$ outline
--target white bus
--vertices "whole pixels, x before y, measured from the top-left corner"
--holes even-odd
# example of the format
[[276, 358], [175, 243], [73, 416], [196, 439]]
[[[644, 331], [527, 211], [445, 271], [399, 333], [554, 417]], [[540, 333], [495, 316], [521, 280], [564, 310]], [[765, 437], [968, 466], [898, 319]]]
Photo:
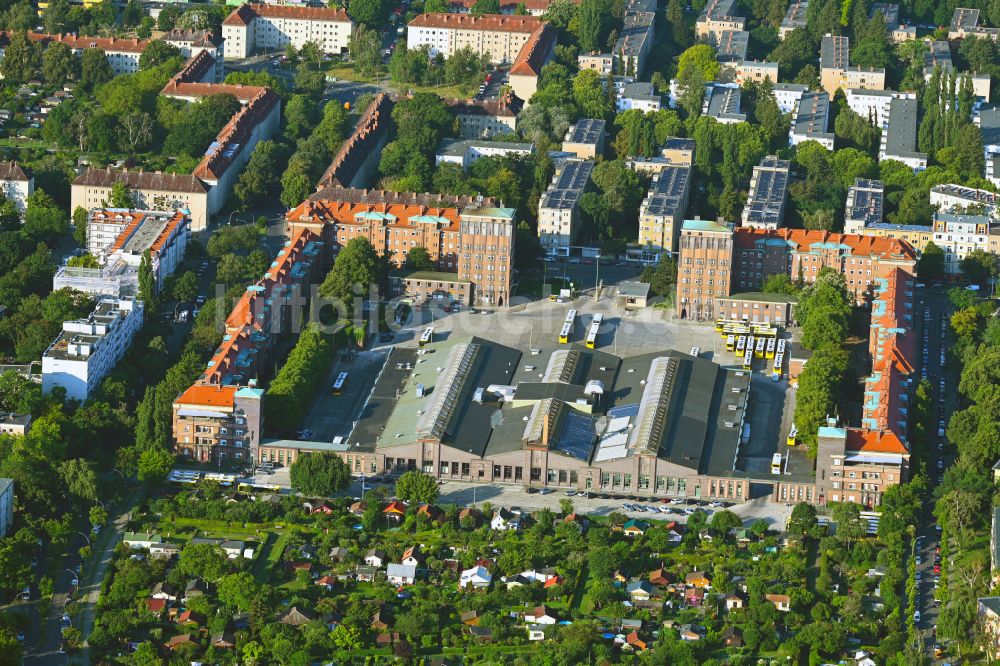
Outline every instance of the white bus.
[[782, 473], [781, 467], [783, 456], [779, 453], [775, 453], [772, 458], [771, 465], [771, 474], [778, 475]]
[[342, 372], [338, 374], [338, 375], [332, 387], [332, 394], [336, 396], [337, 395], [341, 395], [344, 388], [345, 388], [348, 378], [348, 372]]
[[591, 321], [586, 339], [586, 347], [593, 350], [596, 346], [596, 342], [599, 329], [603, 321], [603, 315], [599, 313], [593, 315]]
[[690, 351], [690, 355], [697, 358], [700, 354], [700, 347], [695, 346], [693, 347], [692, 347]]
[[574, 329], [577, 312], [574, 308], [568, 311], [568, 312], [559, 334], [559, 344], [567, 344], [570, 340]]
[[427, 327], [420, 336], [419, 341], [419, 346], [421, 347], [425, 346], [433, 341], [433, 335], [434, 331], [433, 327]]

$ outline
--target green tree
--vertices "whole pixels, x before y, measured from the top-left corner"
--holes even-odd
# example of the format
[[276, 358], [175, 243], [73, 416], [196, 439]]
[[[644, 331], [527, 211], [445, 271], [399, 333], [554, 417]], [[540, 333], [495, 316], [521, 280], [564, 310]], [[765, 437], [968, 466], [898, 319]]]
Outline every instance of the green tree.
[[323, 497], [330, 497], [347, 487], [352, 479], [350, 470], [341, 458], [335, 454], [326, 452], [317, 452], [300, 455], [292, 465], [290, 469], [290, 482], [296, 490], [308, 496]]
[[677, 276], [677, 267], [675, 261], [665, 252], [661, 257], [660, 262], [654, 267], [649, 265], [644, 269], [640, 281], [650, 284], [650, 293], [656, 296], [668, 297], [674, 292]]
[[16, 83], [24, 83], [35, 77], [41, 65], [41, 56], [37, 45], [29, 39], [25, 31], [19, 31], [10, 36], [8, 44], [5, 49], [3, 58], [0, 62], [0, 72], [6, 80]]
[[217, 545], [205, 543], [199, 544], [188, 543], [180, 552], [177, 568], [180, 572], [190, 577], [198, 577], [212, 583], [220, 581], [226, 574], [228, 570], [228, 561], [225, 553]]
[[422, 472], [413, 470], [404, 473], [396, 483], [396, 493], [399, 498], [406, 501], [425, 503], [431, 504], [437, 499], [439, 492], [437, 484], [434, 478]]
[[159, 66], [173, 58], [180, 57], [181, 53], [180, 49], [172, 44], [161, 40], [153, 40], [143, 51], [139, 60], [139, 66], [140, 70], [147, 70]]
[[42, 57], [42, 72], [45, 80], [49, 85], [62, 86], [69, 82], [74, 82], [80, 78], [80, 61], [66, 42], [53, 41], [46, 48]]
[[742, 521], [733, 511], [723, 510], [715, 513], [712, 517], [710, 524], [711, 528], [724, 534], [728, 533], [732, 529], [737, 528], [742, 526]]
[[943, 249], [932, 241], [929, 241], [923, 250], [916, 266], [918, 276], [922, 279], [929, 280], [938, 280], [943, 278], [945, 269], [945, 254]]
[[97, 499], [98, 495], [97, 477], [92, 464], [85, 460], [78, 458], [62, 462], [59, 467], [59, 473], [70, 494], [81, 500], [90, 501]]
[[156, 300], [156, 279], [152, 267], [150, 251], [148, 249], [143, 252], [138, 271], [138, 296], [140, 300], [147, 304], [147, 307], [154, 307]]
[[84, 90], [93, 91], [99, 86], [110, 81], [114, 78], [114, 73], [107, 59], [106, 53], [101, 48], [88, 48], [83, 50], [80, 60], [80, 83]]
[[427, 248], [423, 246], [415, 246], [408, 251], [406, 259], [406, 265], [408, 269], [416, 271], [432, 271], [436, 269], [435, 263], [431, 258]]
[[229, 608], [238, 611], [248, 611], [259, 589], [252, 574], [248, 572], [241, 572], [222, 576], [217, 585], [217, 598]]
[[576, 29], [577, 39], [582, 52], [588, 52], [602, 50], [605, 43], [610, 26], [611, 17], [609, 4], [604, 0], [582, 0], [576, 15], [577, 20]]
[[373, 30], [379, 27], [383, 23], [387, 10], [383, 0], [349, 0], [348, 12], [355, 21], [362, 24], [366, 27]]
[[787, 295], [792, 296], [796, 295], [799, 290], [798, 288], [787, 274], [783, 273], [778, 273], [772, 275], [765, 279], [761, 289], [763, 293]]
[[337, 299], [344, 314], [348, 315], [353, 312], [355, 294], [366, 296], [372, 285], [377, 286], [381, 279], [381, 266], [379, 258], [370, 241], [365, 238], [354, 238], [349, 241], [338, 254], [337, 260], [320, 287], [319, 294], [325, 298]]
[[[355, 71], [362, 77], [374, 76], [381, 71], [382, 65], [380, 48], [381, 44], [379, 33], [374, 29], [370, 29], [364, 25], [364, 21], [356, 17], [352, 10], [350, 15], [363, 24], [355, 27], [352, 31], [349, 43], [349, 54], [355, 65]], [[380, 0], [353, 0], [365, 4], [380, 3]]]
[[197, 277], [193, 271], [185, 271], [173, 282], [172, 292], [174, 299], [178, 301], [193, 301], [198, 295], [200, 286]]
[[107, 202], [107, 206], [113, 208], [132, 208], [134, 205], [133, 196], [127, 185], [123, 182], [115, 182], [111, 188]]
[[971, 282], [977, 284], [981, 284], [985, 283], [987, 279], [997, 274], [997, 263], [995, 255], [981, 249], [977, 248], [966, 255], [960, 262], [960, 269], [964, 276]]
[[803, 502], [799, 502], [794, 506], [788, 522], [788, 530], [791, 534], [802, 537], [815, 536], [818, 526], [816, 509], [813, 505]]
[[471, 14], [500, 14], [500, 5], [499, 0], [476, 0], [471, 10]]
[[682, 77], [685, 71], [692, 69], [698, 73], [703, 83], [715, 80], [719, 76], [720, 66], [716, 57], [716, 51], [708, 44], [698, 44], [688, 48], [679, 56], [677, 70], [678, 76]]

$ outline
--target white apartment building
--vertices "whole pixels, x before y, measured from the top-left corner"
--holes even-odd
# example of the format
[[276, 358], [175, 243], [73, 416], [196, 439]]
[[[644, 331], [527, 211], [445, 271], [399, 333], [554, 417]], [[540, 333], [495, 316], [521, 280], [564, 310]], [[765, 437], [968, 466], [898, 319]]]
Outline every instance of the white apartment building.
[[225, 58], [239, 59], [247, 57], [256, 50], [283, 50], [289, 43], [299, 49], [308, 42], [316, 43], [324, 53], [340, 54], [346, 52], [353, 29], [353, 22], [344, 9], [339, 8], [294, 6], [271, 4], [244, 4], [232, 12], [222, 23]]
[[646, 112], [660, 110], [662, 105], [662, 97], [656, 94], [653, 84], [648, 82], [629, 82], [621, 86], [616, 102], [618, 111], [621, 112], [632, 109], [636, 109]]
[[534, 144], [514, 142], [469, 140], [463, 139], [444, 139], [437, 150], [436, 157], [436, 164], [451, 163], [460, 165], [464, 170], [468, 168], [482, 157], [500, 157], [510, 155], [528, 156], [534, 153]]
[[943, 184], [932, 187], [929, 194], [929, 201], [932, 206], [936, 206], [939, 211], [945, 213], [971, 214], [986, 215], [996, 220], [998, 219], [998, 195], [986, 190], [976, 189], [955, 184]]
[[905, 163], [915, 171], [921, 171], [927, 168], [927, 155], [917, 151], [917, 100], [909, 98], [895, 98], [890, 101], [888, 115], [883, 125], [881, 136], [879, 155], [879, 160], [891, 159]]
[[99, 301], [94, 311], [85, 319], [64, 322], [62, 332], [42, 355], [42, 385], [44, 394], [57, 387], [65, 388], [67, 399], [86, 400], [90, 394], [110, 372], [127, 351], [136, 333], [141, 329], [143, 318], [143, 303], [133, 298], [104, 298]]
[[883, 127], [888, 118], [890, 105], [892, 99], [917, 99], [914, 92], [900, 92], [889, 90], [874, 90], [858, 88], [850, 88], [845, 91], [845, 97], [849, 108], [857, 114], [869, 120], [874, 126]]
[[832, 152], [834, 148], [834, 134], [828, 131], [830, 108], [830, 99], [827, 93], [823, 91], [805, 93], [800, 99], [793, 117], [789, 132], [789, 145], [793, 146], [805, 141], [816, 141]]
[[543, 23], [539, 18], [531, 16], [473, 15], [442, 13], [425, 13], [414, 18], [407, 26], [407, 49], [418, 49], [425, 45], [429, 47], [431, 56], [442, 54], [446, 59], [463, 47], [470, 47], [475, 53], [488, 55], [493, 64], [512, 63], [534, 32], [541, 30]]
[[538, 208], [538, 234], [542, 245], [551, 255], [559, 248], [569, 247], [574, 241], [579, 230], [579, 200], [588, 187], [594, 163], [588, 160], [566, 160], [561, 169], [554, 177], [548, 189], [540, 198]]
[[22, 414], [11, 412], [4, 412], [0, 414], [0, 434], [19, 436], [24, 436], [29, 432], [33, 417], [29, 414]]
[[774, 83], [772, 87], [772, 91], [779, 109], [784, 113], [793, 113], [802, 95], [808, 92], [808, 86], [803, 84], [787, 83]]
[[980, 127], [983, 139], [985, 164], [984, 177], [1000, 188], [1000, 107], [982, 108], [976, 112], [973, 119], [975, 124]]
[[26, 173], [17, 163], [13, 162], [0, 162], [0, 189], [6, 198], [14, 203], [23, 214], [26, 208], [26, 199], [34, 190], [34, 177]]
[[945, 252], [945, 272], [952, 274], [959, 273], [961, 260], [975, 250], [982, 250], [987, 252], [996, 253], [995, 242], [998, 238], [990, 233], [990, 217], [983, 215], [963, 215], [937, 212], [934, 216], [932, 241]]
[[146, 249], [150, 251], [152, 267], [158, 289], [176, 269], [183, 259], [190, 236], [190, 218], [179, 211], [158, 211], [102, 208], [91, 210], [88, 220], [87, 241], [88, 252], [96, 258], [101, 266], [112, 266], [123, 263], [129, 272], [137, 272]]

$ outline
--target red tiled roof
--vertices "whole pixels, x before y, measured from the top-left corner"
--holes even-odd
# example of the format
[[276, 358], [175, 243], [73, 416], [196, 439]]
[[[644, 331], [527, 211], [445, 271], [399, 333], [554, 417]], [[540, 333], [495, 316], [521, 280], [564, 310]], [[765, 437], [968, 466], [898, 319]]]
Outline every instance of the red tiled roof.
[[390, 114], [394, 104], [386, 93], [379, 93], [367, 107], [350, 137], [342, 144], [328, 167], [318, 182], [317, 189], [328, 187], [349, 187], [356, 175], [357, 171], [389, 130], [391, 122]]
[[843, 234], [824, 231], [785, 228], [776, 230], [741, 227], [734, 229], [734, 242], [736, 246], [745, 249], [753, 249], [757, 240], [782, 239], [800, 249], [805, 249], [816, 243], [834, 243], [848, 246], [854, 256], [876, 256], [887, 259], [916, 260], [916, 251], [908, 242], [898, 239], [850, 234]]
[[194, 384], [175, 400], [175, 404], [181, 404], [211, 407], [232, 407], [237, 388], [233, 386], [212, 386], [200, 384]]
[[492, 14], [476, 15], [440, 12], [438, 13], [424, 13], [414, 18], [407, 26], [412, 27], [420, 27], [491, 31], [533, 33], [543, 25], [540, 18], [532, 16], [519, 16]]
[[279, 102], [278, 95], [268, 88], [262, 88], [259, 93], [243, 106], [217, 135], [215, 148], [205, 156], [193, 173], [197, 177], [209, 180], [219, 180], [246, 145], [256, 127], [275, 109]]
[[395, 500], [387, 505], [383, 510], [383, 513], [405, 513], [406, 509], [406, 505], [399, 501]]
[[847, 429], [846, 449], [852, 451], [870, 453], [882, 453], [905, 454], [909, 453], [900, 438], [893, 431], [878, 431], [854, 428]]
[[235, 10], [223, 21], [223, 25], [248, 25], [257, 17], [279, 18], [321, 21], [350, 22], [351, 20], [346, 10], [342, 8], [318, 7], [299, 7], [283, 5], [263, 4], [244, 4]]
[[551, 57], [556, 41], [556, 30], [547, 23], [543, 23], [538, 30], [532, 33], [528, 40], [522, 47], [512, 64], [509, 74], [516, 76], [539, 76], [543, 67], [547, 64]]

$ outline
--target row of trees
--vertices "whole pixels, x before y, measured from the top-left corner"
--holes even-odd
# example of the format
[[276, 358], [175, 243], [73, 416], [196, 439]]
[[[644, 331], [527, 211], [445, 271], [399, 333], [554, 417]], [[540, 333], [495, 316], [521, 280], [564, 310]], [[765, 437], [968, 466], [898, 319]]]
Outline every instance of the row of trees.
[[822, 268], [814, 282], [802, 289], [796, 308], [796, 317], [803, 328], [802, 345], [813, 352], [799, 376], [794, 421], [799, 437], [812, 456], [816, 455], [817, 430], [825, 424], [827, 418], [837, 416], [839, 406], [844, 404], [845, 388], [849, 383], [848, 376], [850, 357], [843, 345], [847, 339], [852, 308], [852, 300], [846, 287], [846, 280], [840, 272], [831, 268]]
[[[281, 202], [290, 209], [305, 200], [315, 189], [315, 185], [342, 142], [349, 128], [347, 114], [337, 102], [331, 102], [320, 108], [311, 97], [304, 95], [295, 95], [286, 107], [286, 140], [295, 142], [295, 148], [281, 177]], [[241, 175], [240, 183], [241, 189], [238, 195], [242, 205], [248, 206], [251, 201], [262, 201], [272, 186], [274, 172], [264, 171], [268, 166], [280, 164], [281, 152], [270, 146], [261, 151], [264, 155], [254, 155], [257, 159], [246, 178]], [[304, 135], [312, 127], [311, 133]]]
[[304, 397], [317, 395], [328, 389], [322, 385], [334, 360], [334, 348], [331, 341], [316, 324], [310, 324], [302, 331], [294, 348], [269, 386], [264, 404], [265, 418], [269, 431], [290, 436], [303, 421], [310, 403]]
[[399, 48], [393, 54], [389, 63], [389, 73], [394, 83], [405, 85], [460, 85], [471, 91], [481, 80], [490, 67], [490, 57], [486, 54], [478, 54], [467, 46], [457, 50], [447, 60], [440, 52], [432, 58], [429, 53], [429, 44], [416, 49]]

